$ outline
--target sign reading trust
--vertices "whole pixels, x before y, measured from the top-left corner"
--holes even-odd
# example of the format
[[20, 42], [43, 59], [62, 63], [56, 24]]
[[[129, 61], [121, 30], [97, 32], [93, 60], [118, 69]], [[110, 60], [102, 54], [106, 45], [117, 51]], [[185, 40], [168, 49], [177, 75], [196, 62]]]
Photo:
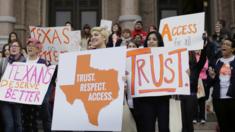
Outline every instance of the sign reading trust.
[[130, 88], [131, 94], [134, 97], [158, 96], [166, 95], [170, 95], [181, 94], [188, 95], [190, 92], [189, 77], [186, 71], [189, 69], [188, 60], [188, 52], [186, 48], [172, 48], [160, 47], [158, 48], [146, 48], [129, 50], [127, 53], [127, 62], [128, 84], [128, 88]]
[[45, 96], [52, 78], [55, 70], [55, 65], [52, 65], [48, 67], [43, 64], [29, 64], [20, 62], [16, 62], [12, 64], [8, 64], [0, 83], [0, 100], [11, 102], [26, 104], [41, 105], [43, 100]]
[[55, 101], [53, 118], [52, 127], [53, 130], [68, 130], [75, 131], [79, 130], [84, 131], [120, 131], [122, 123], [122, 114], [124, 83], [122, 78], [125, 74], [125, 64], [126, 52], [124, 47], [118, 47], [120, 48], [101, 49], [86, 51], [66, 53], [60, 55], [59, 67], [58, 72], [58, 83], [55, 96]]
[[198, 13], [194, 14], [191, 14], [187, 15], [177, 16], [161, 19], [160, 24], [159, 32], [162, 34], [163, 40], [166, 47], [185, 47], [189, 49], [187, 50], [198, 50], [203, 48], [203, 43], [202, 34], [204, 33], [205, 17], [205, 13]]

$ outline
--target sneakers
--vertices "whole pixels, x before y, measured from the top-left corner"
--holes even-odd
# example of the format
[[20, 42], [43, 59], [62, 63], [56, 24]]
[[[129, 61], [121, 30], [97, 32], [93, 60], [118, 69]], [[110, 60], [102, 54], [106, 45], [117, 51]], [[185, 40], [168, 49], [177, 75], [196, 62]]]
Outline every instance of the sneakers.
[[[204, 119], [200, 120], [199, 124], [200, 123], [201, 124], [205, 124], [206, 122]], [[197, 122], [197, 120], [193, 120], [193, 124], [196, 124]]]
[[205, 124], [207, 122], [205, 120], [201, 120], [200, 122], [201, 124]]

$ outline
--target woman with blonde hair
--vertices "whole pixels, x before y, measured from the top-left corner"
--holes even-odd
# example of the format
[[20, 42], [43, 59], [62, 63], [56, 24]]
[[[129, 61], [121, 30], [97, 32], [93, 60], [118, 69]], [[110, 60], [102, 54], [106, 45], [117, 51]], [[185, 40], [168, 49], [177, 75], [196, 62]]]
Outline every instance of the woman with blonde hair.
[[108, 32], [105, 28], [99, 27], [95, 27], [91, 29], [91, 39], [92, 47], [95, 49], [106, 48], [106, 44], [108, 40], [108, 34], [109, 36]]

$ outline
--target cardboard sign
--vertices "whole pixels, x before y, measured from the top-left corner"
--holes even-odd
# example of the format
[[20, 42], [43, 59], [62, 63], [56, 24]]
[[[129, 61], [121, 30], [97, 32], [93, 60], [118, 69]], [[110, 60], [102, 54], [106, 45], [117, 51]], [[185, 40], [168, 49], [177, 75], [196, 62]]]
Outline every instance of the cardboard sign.
[[12, 64], [8, 64], [0, 83], [0, 100], [5, 101], [18, 103], [27, 104], [37, 105], [41, 105], [44, 98], [48, 89], [50, 83], [55, 70], [55, 66], [53, 65], [52, 65], [48, 67], [42, 64], [29, 64], [20, 62], [16, 62]]
[[38, 39], [43, 45], [43, 50], [41, 54], [41, 57], [53, 63], [53, 64], [57, 64], [58, 62], [58, 57], [60, 53], [62, 53], [70, 51], [74, 51], [75, 49], [74, 47], [78, 47], [76, 50], [79, 50], [78, 43], [74, 43], [74, 41], [80, 41], [81, 39], [78, 31], [73, 31], [71, 34], [71, 30], [70, 26], [58, 27], [38, 27], [30, 26], [30, 31], [31, 37]]
[[188, 95], [190, 92], [190, 88], [189, 77], [186, 71], [189, 69], [188, 60], [188, 52], [186, 48], [172, 48], [161, 47], [157, 48], [145, 48], [129, 50], [127, 53], [127, 64], [128, 82], [128, 86], [131, 90], [131, 95], [134, 97], [157, 96], [170, 95], [179, 94], [183, 94]]
[[66, 53], [60, 55], [60, 59], [58, 73], [58, 84], [56, 89], [53, 119], [52, 126], [52, 130], [89, 131], [121, 131], [122, 121], [124, 83], [121, 77], [125, 76], [125, 64], [126, 52], [124, 47], [119, 48], [103, 49], [76, 52]]
[[80, 48], [81, 36], [81, 31], [79, 30], [75, 31], [71, 31], [70, 30], [69, 35], [71, 39], [70, 45], [68, 50], [71, 51], [80, 51], [81, 47]]
[[102, 19], [100, 23], [100, 27], [102, 27], [106, 29], [107, 31], [111, 32], [112, 30], [112, 21], [108, 20], [104, 20]]
[[203, 41], [202, 36], [204, 32], [205, 18], [205, 13], [197, 13], [195, 14], [185, 15], [172, 17], [166, 18], [161, 20], [160, 23], [159, 33], [161, 33], [166, 47], [185, 47], [189, 49], [187, 50], [198, 50], [203, 48]]

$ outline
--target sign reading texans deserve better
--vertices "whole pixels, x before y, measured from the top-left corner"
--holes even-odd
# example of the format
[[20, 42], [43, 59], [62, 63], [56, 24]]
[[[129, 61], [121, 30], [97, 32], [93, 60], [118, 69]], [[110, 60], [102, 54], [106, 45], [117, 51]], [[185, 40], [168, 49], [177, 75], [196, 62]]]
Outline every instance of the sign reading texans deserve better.
[[53, 65], [52, 65], [48, 67], [43, 64], [29, 64], [20, 62], [16, 62], [12, 64], [8, 64], [0, 83], [0, 100], [11, 102], [26, 104], [41, 105], [49, 86], [55, 70], [55, 66]]

